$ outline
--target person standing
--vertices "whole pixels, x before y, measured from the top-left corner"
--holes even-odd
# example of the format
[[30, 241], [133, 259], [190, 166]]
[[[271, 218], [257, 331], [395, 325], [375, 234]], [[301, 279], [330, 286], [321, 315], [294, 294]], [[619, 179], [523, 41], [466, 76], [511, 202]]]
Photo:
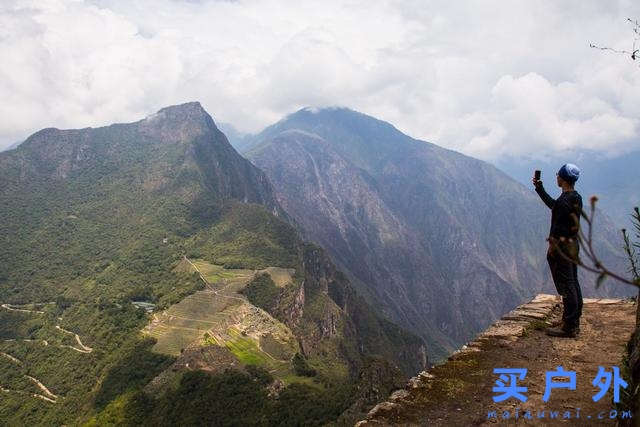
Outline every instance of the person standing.
[[574, 186], [580, 175], [580, 170], [575, 164], [567, 163], [562, 166], [557, 174], [557, 185], [562, 189], [562, 193], [557, 199], [553, 199], [545, 190], [542, 181], [535, 176], [532, 181], [536, 191], [542, 200], [551, 210], [551, 226], [548, 239], [549, 243], [547, 254], [547, 259], [556, 290], [562, 296], [563, 306], [562, 321], [558, 322], [545, 330], [547, 335], [561, 337], [576, 337], [579, 332], [579, 324], [582, 311], [583, 300], [577, 274], [577, 264], [565, 257], [578, 260], [579, 248], [578, 234], [580, 217], [582, 210], [582, 199], [580, 194], [575, 190]]

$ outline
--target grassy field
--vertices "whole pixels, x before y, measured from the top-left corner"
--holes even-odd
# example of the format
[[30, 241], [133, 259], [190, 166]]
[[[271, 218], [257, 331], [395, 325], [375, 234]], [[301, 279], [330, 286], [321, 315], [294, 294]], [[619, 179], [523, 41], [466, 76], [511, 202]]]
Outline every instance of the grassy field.
[[243, 335], [239, 330], [233, 327], [231, 327], [226, 330], [229, 337], [225, 342], [226, 346], [242, 363], [261, 366], [269, 369], [275, 360], [271, 355], [261, 350], [259, 346], [254, 339]]
[[202, 260], [192, 260], [193, 264], [197, 267], [198, 271], [206, 278], [209, 283], [214, 284], [221, 284], [227, 281], [233, 280], [236, 281], [250, 280], [253, 276], [255, 272], [254, 270], [244, 269], [225, 269], [223, 266], [212, 264]]

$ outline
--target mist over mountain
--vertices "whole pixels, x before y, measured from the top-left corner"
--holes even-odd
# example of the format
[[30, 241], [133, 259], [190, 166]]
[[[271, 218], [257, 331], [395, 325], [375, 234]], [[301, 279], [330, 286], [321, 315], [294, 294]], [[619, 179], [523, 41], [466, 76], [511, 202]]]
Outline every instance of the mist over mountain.
[[221, 122], [217, 124], [218, 128], [224, 133], [228, 140], [231, 145], [239, 152], [243, 151], [252, 144], [254, 135], [247, 133], [242, 132], [236, 129], [233, 125], [228, 123]]
[[[339, 266], [349, 273], [355, 285], [396, 322], [422, 336], [429, 344], [430, 355], [438, 357], [462, 344], [503, 314], [537, 293], [554, 291], [545, 258], [550, 219], [550, 212], [531, 188], [526, 188], [490, 164], [403, 134], [390, 124], [351, 110], [342, 108], [314, 109], [307, 108], [294, 113], [255, 136], [245, 155], [269, 176], [281, 205], [302, 227], [305, 237], [325, 247]], [[600, 218], [596, 232], [599, 253], [606, 262], [621, 271], [624, 266], [614, 228], [606, 218]], [[632, 290], [609, 282], [596, 291], [593, 276], [581, 271], [582, 287], [584, 295], [631, 295]], [[547, 184], [548, 191], [554, 195], [553, 187]]]
[[7, 151], [14, 149], [20, 145], [23, 141], [20, 141], [13, 143], [8, 146], [5, 148], [0, 148], [0, 152]]

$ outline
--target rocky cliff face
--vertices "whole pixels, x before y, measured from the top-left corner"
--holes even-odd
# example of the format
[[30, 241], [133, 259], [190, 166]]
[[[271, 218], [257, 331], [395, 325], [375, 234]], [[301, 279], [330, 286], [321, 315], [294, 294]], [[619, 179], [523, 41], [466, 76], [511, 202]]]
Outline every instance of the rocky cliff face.
[[[365, 300], [357, 294], [344, 274], [337, 270], [325, 251], [313, 245], [305, 245], [302, 251], [305, 300], [311, 308], [307, 313], [309, 319], [316, 317], [312, 320], [317, 326], [315, 334], [304, 337], [300, 342], [306, 354], [313, 354], [319, 351], [319, 344], [324, 340], [339, 336], [343, 337], [350, 348], [343, 349], [345, 355], [359, 355], [358, 359], [368, 355], [376, 355], [392, 362], [403, 372], [408, 375], [427, 368], [428, 364], [425, 345], [417, 336], [406, 332], [394, 324], [376, 314]], [[313, 312], [323, 300], [323, 309], [319, 316]], [[357, 366], [362, 366], [361, 360], [353, 360]]]
[[[245, 155], [267, 173], [276, 190], [278, 201], [301, 227], [306, 237], [325, 247], [342, 270], [346, 271], [358, 289], [395, 321], [423, 337], [429, 343], [432, 356], [440, 356], [460, 345], [501, 315], [540, 290], [553, 291], [545, 258], [550, 213], [533, 191], [522, 186], [489, 164], [405, 135], [389, 124], [350, 110], [349, 109], [302, 110], [273, 125], [254, 138], [253, 146]], [[615, 236], [610, 229], [598, 230], [602, 257], [615, 266], [621, 265], [614, 253]], [[583, 275], [583, 292], [587, 295], [625, 293], [624, 289], [614, 286], [594, 290], [593, 278]]]

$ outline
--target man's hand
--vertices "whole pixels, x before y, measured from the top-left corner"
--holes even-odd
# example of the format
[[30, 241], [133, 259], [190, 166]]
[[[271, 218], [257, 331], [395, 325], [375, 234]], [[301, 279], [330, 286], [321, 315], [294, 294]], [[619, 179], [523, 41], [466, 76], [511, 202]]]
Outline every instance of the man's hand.
[[535, 176], [532, 178], [532, 182], [535, 188], [542, 186], [542, 180], [536, 179]]

